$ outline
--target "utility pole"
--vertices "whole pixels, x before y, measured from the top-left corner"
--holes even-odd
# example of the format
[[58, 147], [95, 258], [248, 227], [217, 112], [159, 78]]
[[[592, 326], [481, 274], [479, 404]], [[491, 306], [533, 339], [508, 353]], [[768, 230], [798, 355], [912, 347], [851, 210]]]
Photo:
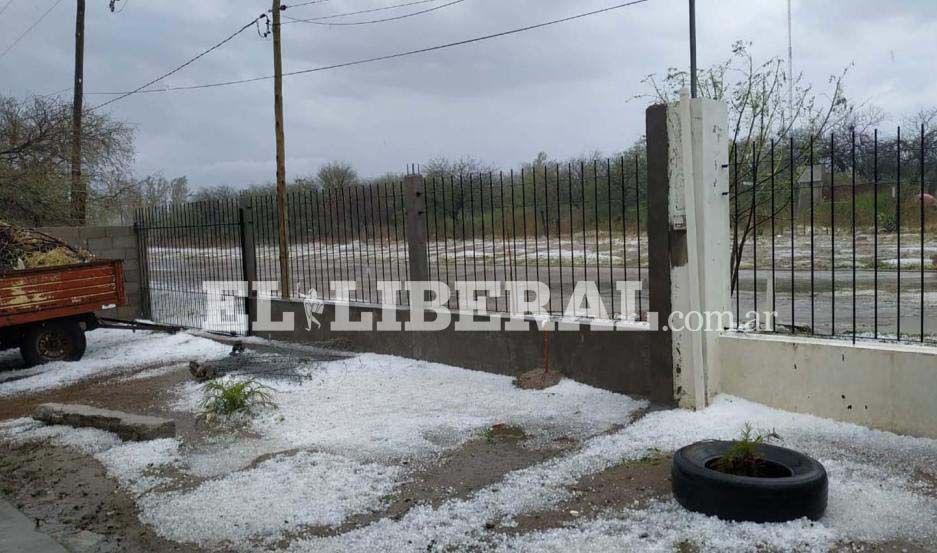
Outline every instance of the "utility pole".
[[281, 297], [288, 300], [291, 294], [289, 268], [289, 250], [287, 231], [286, 193], [284, 128], [283, 123], [282, 73], [280, 25], [280, 15], [281, 9], [280, 0], [273, 0], [272, 13], [273, 52], [274, 58], [274, 97], [275, 119], [276, 149], [276, 184], [278, 224], [280, 284]]
[[789, 116], [792, 120], [794, 116], [793, 103], [793, 86], [794, 82], [792, 58], [792, 21], [791, 0], [788, 0], [787, 5], [788, 42], [788, 108]]
[[689, 21], [690, 43], [690, 86], [691, 98], [698, 98], [697, 68], [696, 35], [696, 19], [695, 0], [689, 0]]
[[70, 173], [71, 181], [71, 217], [73, 225], [84, 225], [86, 221], [86, 213], [87, 191], [82, 181], [81, 154], [83, 97], [83, 64], [84, 44], [85, 0], [77, 0], [76, 28], [75, 37], [75, 54], [72, 121]]

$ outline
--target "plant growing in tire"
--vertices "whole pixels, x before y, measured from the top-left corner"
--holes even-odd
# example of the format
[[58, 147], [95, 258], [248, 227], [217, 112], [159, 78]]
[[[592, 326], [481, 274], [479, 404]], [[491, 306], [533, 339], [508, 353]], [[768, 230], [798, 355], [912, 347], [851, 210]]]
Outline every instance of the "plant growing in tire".
[[815, 521], [821, 518], [827, 506], [828, 480], [825, 468], [817, 461], [797, 451], [769, 444], [770, 440], [778, 438], [775, 432], [756, 434], [747, 423], [739, 439], [734, 441], [706, 441], [694, 443], [679, 450], [674, 454], [671, 473], [673, 494], [678, 502], [687, 509], [726, 520], [761, 522], [782, 522], [805, 517]]

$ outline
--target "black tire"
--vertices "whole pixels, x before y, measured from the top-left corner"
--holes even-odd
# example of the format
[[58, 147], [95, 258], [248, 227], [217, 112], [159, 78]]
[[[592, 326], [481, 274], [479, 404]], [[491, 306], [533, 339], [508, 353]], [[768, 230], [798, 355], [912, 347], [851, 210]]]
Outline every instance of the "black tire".
[[793, 450], [765, 444], [757, 446], [757, 454], [763, 459], [790, 471], [790, 476], [771, 478], [761, 478], [731, 475], [707, 468], [707, 464], [724, 455], [732, 443], [724, 441], [706, 441], [687, 446], [674, 453], [671, 473], [673, 494], [679, 503], [687, 509], [726, 520], [761, 522], [782, 522], [805, 517], [816, 521], [822, 517], [827, 507], [828, 478], [824, 467], [814, 459]]
[[62, 320], [64, 321], [50, 321], [35, 325], [28, 329], [20, 345], [21, 355], [28, 366], [33, 366], [55, 361], [79, 361], [83, 356], [86, 349], [86, 340], [83, 328], [78, 321]]

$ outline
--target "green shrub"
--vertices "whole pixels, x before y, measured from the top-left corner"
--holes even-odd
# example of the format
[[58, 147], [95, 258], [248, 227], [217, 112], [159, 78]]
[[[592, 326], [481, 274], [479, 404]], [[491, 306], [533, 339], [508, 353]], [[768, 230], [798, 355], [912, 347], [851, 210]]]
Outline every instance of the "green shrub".
[[253, 416], [258, 409], [267, 407], [276, 408], [271, 395], [272, 389], [254, 380], [229, 381], [215, 380], [205, 384], [203, 390], [204, 396], [200, 405], [199, 418], [207, 422], [211, 422], [220, 418], [228, 418], [238, 415]]
[[739, 439], [735, 440], [725, 454], [713, 463], [712, 468], [725, 473], [746, 476], [759, 476], [763, 460], [757, 455], [757, 447], [762, 444], [773, 439], [780, 439], [774, 431], [756, 434], [750, 424], [746, 423]]
[[897, 219], [897, 215], [893, 212], [888, 212], [882, 213], [881, 211], [878, 215], [878, 225], [880, 230], [889, 233], [895, 232], [898, 228]]

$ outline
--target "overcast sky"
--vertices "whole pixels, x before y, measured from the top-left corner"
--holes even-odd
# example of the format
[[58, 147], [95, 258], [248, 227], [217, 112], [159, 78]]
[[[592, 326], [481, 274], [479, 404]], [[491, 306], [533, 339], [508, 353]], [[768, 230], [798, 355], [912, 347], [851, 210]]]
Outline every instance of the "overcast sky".
[[[651, 0], [639, 5], [527, 33], [381, 63], [291, 77], [284, 81], [288, 178], [310, 174], [326, 160], [348, 160], [365, 176], [402, 171], [406, 164], [441, 157], [471, 156], [505, 168], [533, 158], [540, 150], [560, 158], [598, 150], [608, 153], [623, 149], [643, 133], [644, 101], [630, 99], [649, 90], [640, 81], [648, 74], [688, 64], [687, 0]], [[937, 0], [795, 0], [793, 11], [794, 65], [818, 86], [853, 62], [846, 89], [851, 98], [873, 102], [895, 119], [937, 103]], [[272, 181], [275, 175], [272, 80], [236, 86], [130, 97], [105, 109], [136, 126], [136, 174], [187, 175], [194, 186], [225, 184], [236, 186]], [[85, 92], [133, 89], [221, 39], [269, 7], [269, 2], [254, 0], [121, 0], [121, 13], [109, 13], [106, 0], [89, 0], [86, 27]], [[298, 70], [469, 38], [616, 4], [622, 0], [467, 0], [451, 7], [404, 20], [354, 27], [327, 27], [300, 23], [283, 26], [284, 71]], [[697, 0], [700, 67], [726, 59], [735, 40], [751, 41], [757, 58], [786, 55], [786, 0]], [[19, 96], [51, 93], [71, 86], [75, 1], [66, 0], [0, 61], [0, 92]], [[272, 74], [272, 44], [250, 30], [163, 83], [185, 85]], [[0, 49], [6, 46], [56, 0], [14, 0], [0, 19]], [[313, 17], [401, 3], [405, 0], [334, 0], [287, 10], [292, 17]], [[418, 6], [345, 19], [359, 21], [425, 9]], [[100, 104], [107, 96], [87, 96], [86, 105]]]

